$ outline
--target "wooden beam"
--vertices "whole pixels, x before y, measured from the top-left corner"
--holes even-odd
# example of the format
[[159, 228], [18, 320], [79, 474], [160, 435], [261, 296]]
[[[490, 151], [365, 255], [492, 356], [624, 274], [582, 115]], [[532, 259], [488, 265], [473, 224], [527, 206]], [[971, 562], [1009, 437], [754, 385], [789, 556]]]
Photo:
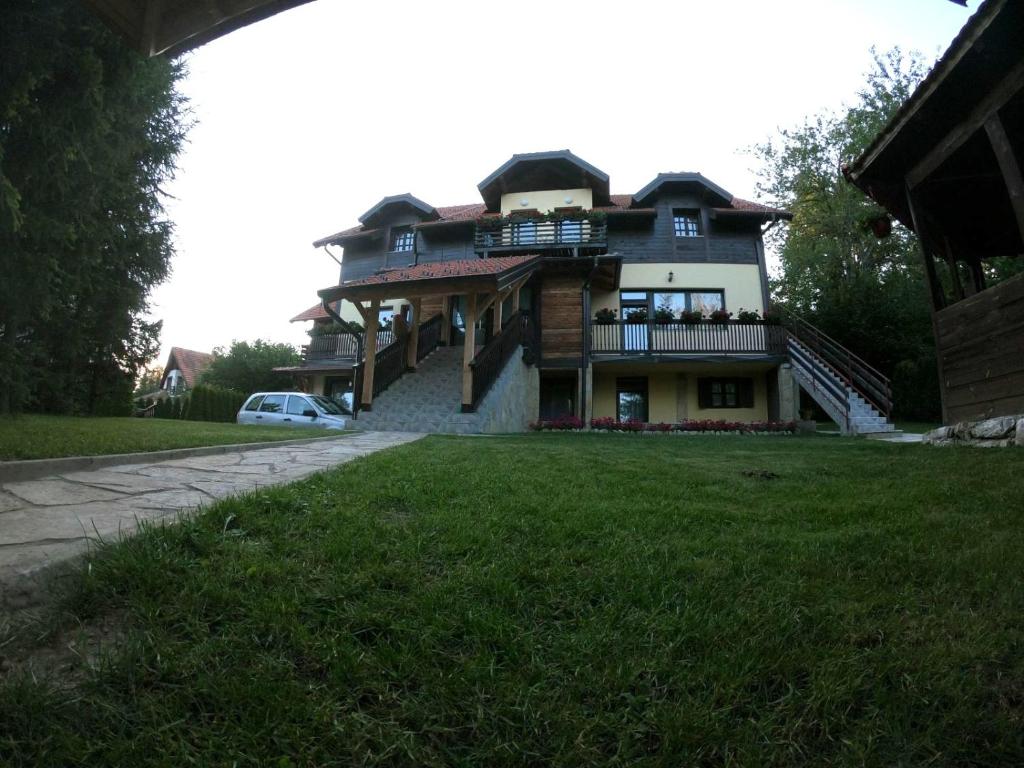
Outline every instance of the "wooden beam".
[[421, 320], [421, 299], [416, 298], [411, 300], [411, 320], [409, 330], [410, 335], [407, 346], [407, 354], [406, 367], [409, 372], [415, 370], [417, 363], [419, 327]]
[[512, 295], [511, 312], [514, 314], [520, 312], [520, 295], [522, 284], [518, 284], [513, 288]]
[[477, 301], [476, 293], [471, 293], [466, 296], [465, 321], [465, 330], [463, 360], [462, 395], [462, 411], [472, 411], [472, 393], [473, 383], [471, 363], [475, 355], [475, 327], [478, 316]]
[[925, 156], [907, 175], [907, 182], [911, 188], [915, 188], [923, 182], [978, 131], [985, 127], [990, 118], [1016, 94], [1024, 88], [1024, 60], [1013, 68], [995, 88], [991, 90], [966, 119], [954, 128], [928, 152]]
[[[349, 300], [354, 306], [359, 313], [363, 320], [364, 328], [367, 323], [368, 311], [363, 305], [363, 301], [357, 301]], [[380, 313], [374, 313], [376, 317]], [[379, 301], [378, 306], [379, 308]]]
[[372, 410], [373, 392], [373, 384], [377, 346], [377, 334], [379, 323], [379, 310], [380, 304], [379, 300], [373, 300], [367, 313], [362, 313], [366, 321], [365, 344], [365, 352], [366, 356], [363, 374], [363, 388], [361, 400], [361, 408], [368, 411]]
[[928, 246], [929, 237], [927, 231], [923, 229], [924, 221], [915, 202], [913, 193], [908, 184], [905, 192], [914, 230], [918, 237], [926, 271], [932, 302], [933, 313], [942, 309], [946, 304], [944, 291], [939, 280], [935, 269], [934, 258]]
[[[478, 299], [477, 310], [477, 315], [478, 317], [482, 316], [485, 311], [490, 308], [497, 298], [498, 294], [494, 293], [486, 294], [486, 298], [480, 303]], [[475, 298], [477, 294], [473, 294]]]
[[451, 310], [452, 296], [442, 296], [442, 308], [441, 312], [442, 318], [442, 324], [440, 340], [443, 345], [448, 346], [451, 342]]
[[994, 113], [985, 123], [985, 128], [998, 162], [1010, 199], [1015, 215], [1020, 236], [1024, 241], [1024, 180], [1018, 159], [998, 113]]
[[507, 291], [502, 294], [497, 294], [494, 300], [493, 325], [493, 333], [496, 335], [501, 332], [503, 325], [503, 307], [504, 299], [507, 295]]

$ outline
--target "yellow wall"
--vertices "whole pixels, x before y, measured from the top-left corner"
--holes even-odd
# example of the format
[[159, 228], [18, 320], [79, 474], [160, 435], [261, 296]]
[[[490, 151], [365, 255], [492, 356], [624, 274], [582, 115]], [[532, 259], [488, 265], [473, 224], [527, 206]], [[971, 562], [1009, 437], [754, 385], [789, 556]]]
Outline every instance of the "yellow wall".
[[[726, 365], [714, 366], [689, 366], [684, 369], [677, 367], [671, 370], [639, 366], [602, 369], [595, 368], [593, 375], [593, 418], [616, 417], [616, 378], [630, 376], [647, 376], [649, 421], [653, 423], [663, 422], [672, 423], [688, 420], [764, 421], [768, 419], [767, 389], [765, 377], [766, 369], [763, 365], [755, 367]], [[699, 409], [697, 379], [708, 376], [721, 377], [744, 376], [754, 379], [754, 407], [730, 409]], [[680, 407], [680, 392], [685, 390], [682, 407]]]
[[[645, 264], [623, 264], [621, 273], [620, 290], [641, 289], [680, 291], [691, 289], [724, 289], [726, 310], [735, 313], [742, 309], [764, 312], [759, 269], [757, 265], [738, 264], [692, 264], [672, 262]], [[592, 298], [592, 307], [594, 312], [604, 308], [619, 310], [619, 295], [618, 291], [601, 293], [594, 291]], [[668, 272], [674, 273], [672, 282], [668, 281]]]
[[[361, 327], [364, 323], [362, 317], [354, 305], [350, 301], [344, 300], [341, 303], [340, 315], [345, 321], [359, 323]], [[393, 311], [397, 313], [403, 303], [410, 303], [405, 299], [389, 299], [381, 302], [381, 308], [390, 307]]]
[[[547, 190], [527, 192], [508, 193], [501, 196], [501, 214], [506, 215], [516, 210], [535, 209], [540, 212], [548, 212], [559, 207], [570, 207], [579, 206], [586, 210], [592, 209], [592, 192], [589, 188], [562, 190]], [[525, 200], [526, 204], [521, 203]]]

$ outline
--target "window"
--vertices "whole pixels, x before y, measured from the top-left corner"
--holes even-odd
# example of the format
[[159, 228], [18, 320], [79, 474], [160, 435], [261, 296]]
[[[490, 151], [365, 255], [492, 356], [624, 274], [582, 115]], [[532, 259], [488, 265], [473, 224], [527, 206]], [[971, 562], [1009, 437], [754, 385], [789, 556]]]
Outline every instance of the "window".
[[379, 327], [383, 329], [389, 325], [395, 313], [393, 306], [387, 306], [379, 308], [378, 319]]
[[253, 397], [246, 403], [245, 408], [246, 411], [257, 411], [261, 403], [264, 398], [261, 394]]
[[754, 395], [753, 378], [700, 378], [698, 382], [698, 394], [699, 408], [704, 409], [733, 408], [754, 408]]
[[393, 227], [391, 230], [391, 239], [390, 252], [399, 252], [412, 251], [414, 248], [415, 234], [411, 227]]
[[288, 415], [302, 415], [307, 411], [315, 411], [312, 405], [303, 397], [293, 395], [288, 398], [287, 411]]
[[278, 413], [282, 412], [285, 405], [286, 395], [267, 395], [258, 409], [261, 412]]
[[621, 317], [627, 320], [630, 313], [643, 310], [649, 313], [664, 310], [670, 311], [677, 319], [682, 311], [699, 311], [706, 317], [713, 311], [725, 308], [724, 291], [718, 290], [692, 290], [688, 291], [624, 291], [620, 292]]
[[701, 220], [699, 210], [685, 210], [677, 209], [673, 211], [674, 234], [677, 238], [690, 237], [697, 237], [702, 235], [700, 224]]
[[617, 378], [616, 383], [617, 419], [621, 422], [631, 421], [648, 422], [648, 382], [646, 377], [639, 378]]

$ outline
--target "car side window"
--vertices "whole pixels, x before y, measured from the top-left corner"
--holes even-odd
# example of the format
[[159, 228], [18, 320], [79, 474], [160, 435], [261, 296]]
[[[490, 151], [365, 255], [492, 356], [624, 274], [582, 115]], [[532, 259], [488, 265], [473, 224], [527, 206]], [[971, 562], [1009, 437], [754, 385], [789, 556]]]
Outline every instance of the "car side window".
[[245, 408], [246, 411], [257, 411], [260, 405], [264, 398], [263, 394], [251, 398], [246, 405]]
[[287, 413], [290, 415], [302, 415], [306, 411], [315, 411], [315, 409], [306, 398], [292, 395], [294, 396], [289, 396], [287, 408]]
[[285, 404], [286, 396], [282, 395], [267, 395], [258, 409], [261, 412], [280, 413], [283, 409]]

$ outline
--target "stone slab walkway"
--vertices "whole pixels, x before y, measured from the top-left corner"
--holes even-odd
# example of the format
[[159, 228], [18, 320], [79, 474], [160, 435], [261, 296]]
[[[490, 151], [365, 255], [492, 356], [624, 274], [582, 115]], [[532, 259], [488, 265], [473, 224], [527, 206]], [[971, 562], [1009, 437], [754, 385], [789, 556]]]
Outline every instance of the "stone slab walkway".
[[308, 475], [390, 447], [418, 440], [422, 434], [391, 432], [366, 432], [343, 436], [334, 440], [145, 463], [126, 464], [0, 484], [0, 607], [17, 607], [34, 601], [47, 570], [84, 552], [92, 539], [115, 540], [119, 535], [132, 533], [141, 521], [168, 519], [232, 494], [293, 481]]

